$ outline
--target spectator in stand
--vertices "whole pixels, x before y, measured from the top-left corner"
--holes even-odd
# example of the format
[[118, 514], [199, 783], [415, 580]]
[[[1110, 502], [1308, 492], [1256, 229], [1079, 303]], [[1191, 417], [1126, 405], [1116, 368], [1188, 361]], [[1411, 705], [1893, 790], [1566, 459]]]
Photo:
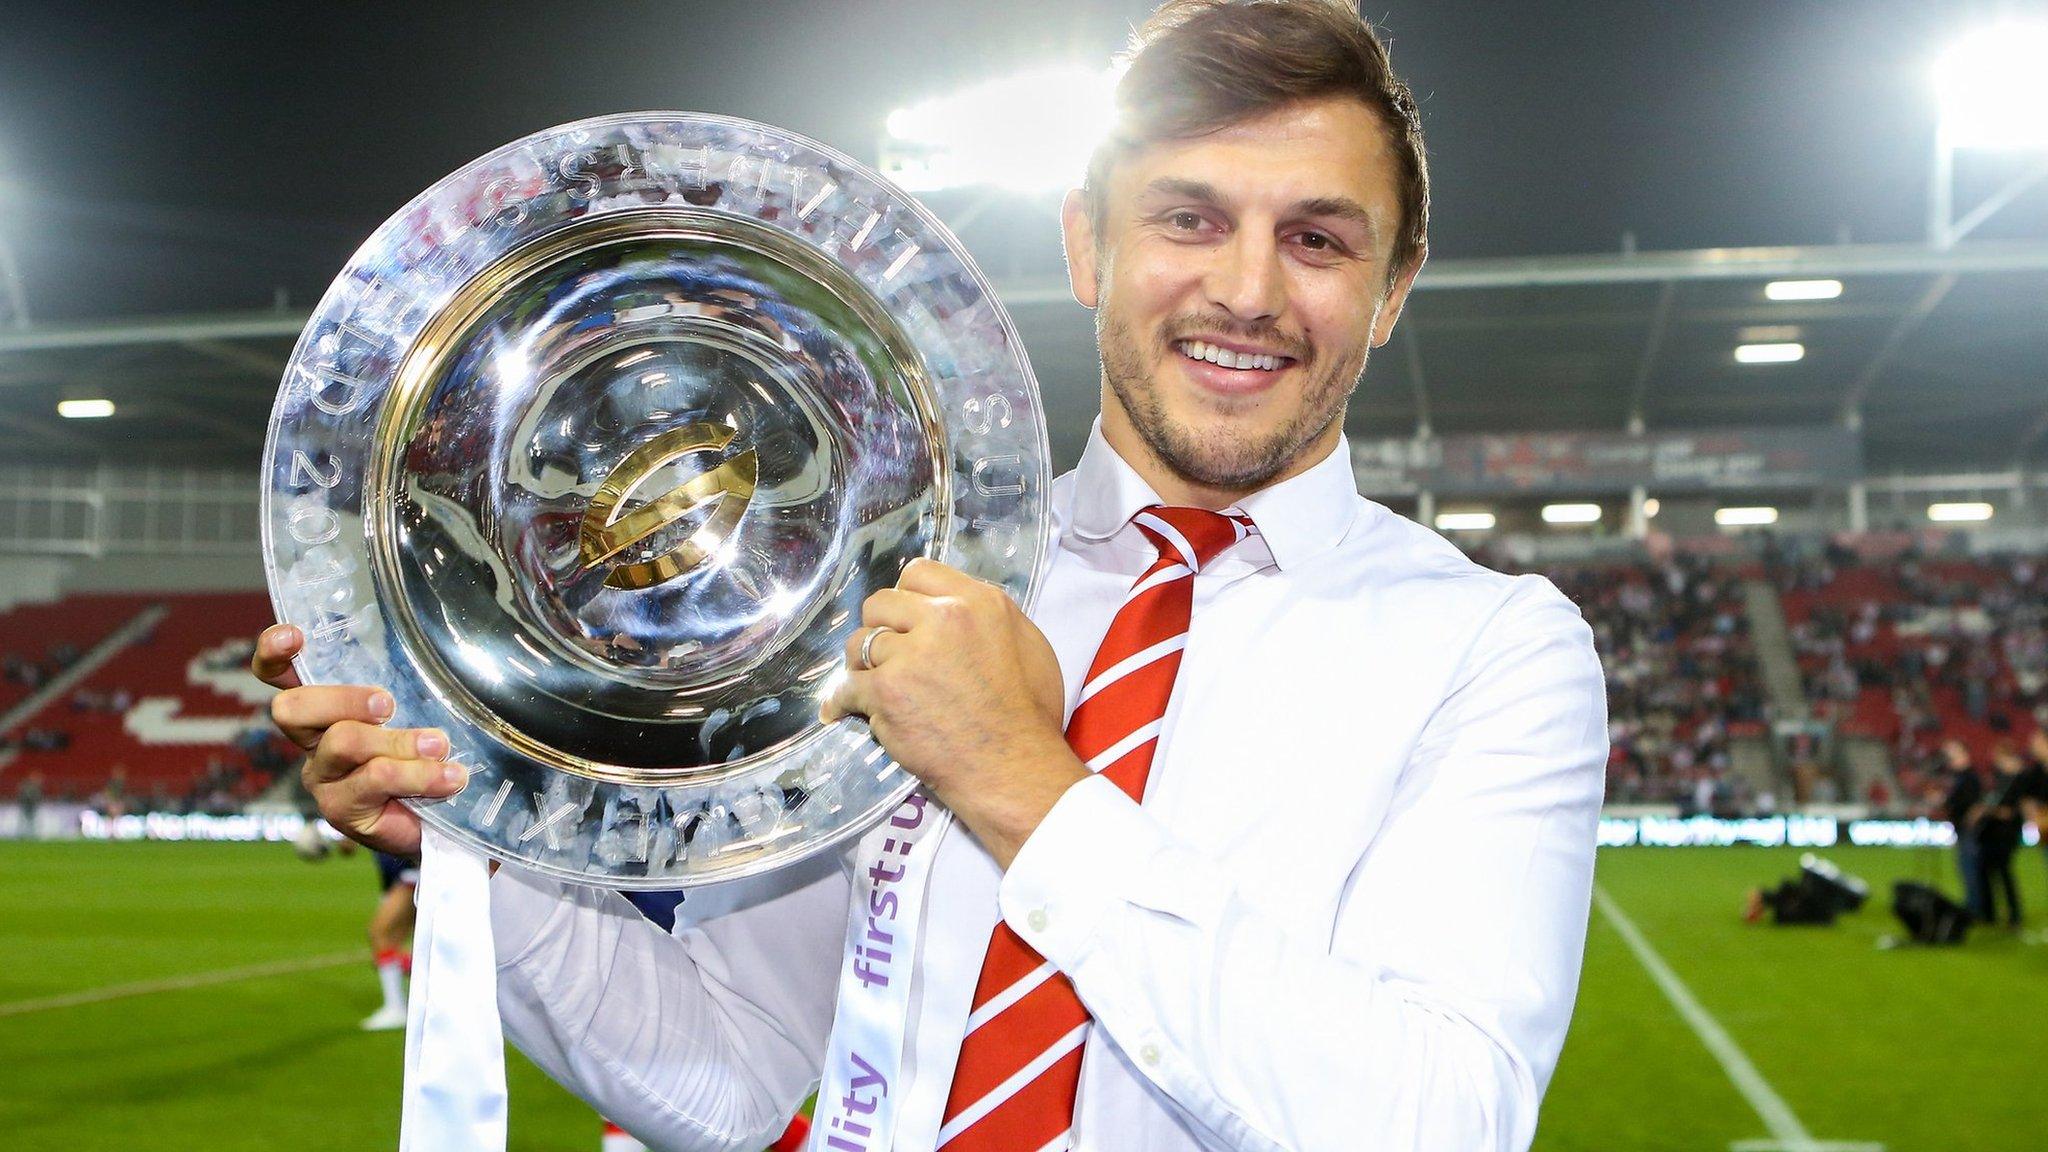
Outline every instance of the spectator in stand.
[[206, 768], [192, 779], [184, 800], [185, 810], [213, 815], [231, 815], [237, 808], [235, 791], [239, 781], [240, 772], [218, 755], [209, 758]]
[[1713, 815], [1716, 809], [1717, 783], [1712, 774], [1704, 770], [1693, 772], [1692, 808], [1689, 814], [1704, 815]]
[[125, 765], [117, 765], [113, 767], [100, 791], [90, 800], [90, 806], [110, 818], [125, 815], [129, 812], [129, 800]]
[[[1545, 572], [1577, 604], [1594, 630], [1608, 680], [1611, 752], [1608, 800], [1620, 803], [1654, 802], [1697, 803], [1701, 775], [1721, 806], [1736, 800], [1733, 790], [1721, 787], [1729, 765], [1730, 726], [1761, 723], [1765, 719], [1762, 689], [1748, 635], [1739, 584], [1704, 558], [1678, 557], [1661, 563], [1635, 562]], [[1494, 563], [1508, 571], [1513, 561], [1496, 557]]]
[[1943, 789], [1934, 796], [1938, 817], [1949, 822], [1955, 830], [1958, 871], [1963, 883], [1966, 907], [1979, 922], [1989, 921], [1988, 897], [1984, 888], [1981, 864], [1981, 846], [1975, 817], [1983, 797], [1983, 787], [1967, 746], [1952, 738], [1941, 747], [1948, 774], [1941, 784]]
[[30, 772], [17, 788], [16, 799], [20, 811], [24, 837], [36, 839], [36, 818], [43, 799], [43, 780], [40, 772]]
[[1987, 911], [1986, 923], [1996, 922], [1997, 893], [2002, 889], [2007, 913], [2007, 925], [2015, 930], [2021, 927], [2023, 916], [2012, 864], [2021, 842], [2023, 822], [2021, 807], [2025, 762], [2014, 745], [2004, 741], [1993, 750], [1994, 780], [1976, 814], [1980, 850], [1979, 863]]
[[62, 751], [70, 745], [70, 735], [66, 730], [35, 728], [24, 730], [22, 738], [22, 745], [25, 749], [39, 751]]
[[243, 752], [251, 767], [263, 777], [275, 777], [281, 770], [290, 765], [292, 759], [282, 750], [286, 747], [270, 728], [253, 726], [236, 735], [234, 745]]
[[1979, 643], [1973, 647], [1964, 665], [1964, 689], [1965, 711], [1973, 721], [1984, 722], [1990, 717], [1992, 679], [1998, 673], [1998, 661], [1988, 644]]
[[259, 753], [271, 740], [271, 733], [263, 728], [252, 725], [236, 734], [233, 740], [234, 745], [253, 761]]

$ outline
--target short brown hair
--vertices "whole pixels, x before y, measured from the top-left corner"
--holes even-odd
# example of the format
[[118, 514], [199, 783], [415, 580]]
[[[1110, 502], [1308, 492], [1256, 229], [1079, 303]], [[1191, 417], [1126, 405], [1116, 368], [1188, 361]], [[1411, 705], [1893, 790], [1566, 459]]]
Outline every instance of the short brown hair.
[[1427, 167], [1418, 107], [1408, 86], [1393, 73], [1387, 50], [1371, 25], [1343, 0], [1168, 0], [1135, 32], [1127, 55], [1128, 69], [1115, 87], [1116, 127], [1091, 156], [1083, 188], [1090, 215], [1101, 229], [1109, 172], [1120, 157], [1153, 142], [1201, 136], [1296, 101], [1331, 95], [1354, 95], [1382, 119], [1401, 166], [1402, 226], [1393, 241], [1391, 276], [1426, 253], [1429, 193]]

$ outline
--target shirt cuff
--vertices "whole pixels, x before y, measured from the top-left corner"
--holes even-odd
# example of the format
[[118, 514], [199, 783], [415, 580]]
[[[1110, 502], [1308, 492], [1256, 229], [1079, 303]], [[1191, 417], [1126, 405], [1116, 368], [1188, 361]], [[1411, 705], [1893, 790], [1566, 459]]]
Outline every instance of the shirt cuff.
[[1096, 776], [1076, 783], [1065, 792], [1023, 844], [1003, 878], [999, 890], [999, 905], [1004, 921], [1054, 966], [1070, 973], [1088, 953], [1106, 915], [1130, 901], [1155, 857], [1169, 846], [1164, 832], [1140, 806], [1108, 779]]

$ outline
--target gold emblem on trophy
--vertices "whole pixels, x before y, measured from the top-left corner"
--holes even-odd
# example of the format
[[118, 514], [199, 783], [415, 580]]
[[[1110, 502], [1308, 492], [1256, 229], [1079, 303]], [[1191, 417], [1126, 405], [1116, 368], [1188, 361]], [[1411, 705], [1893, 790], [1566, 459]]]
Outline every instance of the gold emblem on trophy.
[[582, 521], [578, 544], [585, 571], [616, 559], [709, 504], [717, 505], [702, 525], [661, 552], [645, 547], [637, 557], [614, 567], [604, 581], [609, 588], [638, 589], [658, 585], [702, 564], [736, 528], [750, 501], [757, 482], [757, 454], [751, 449], [726, 459], [658, 497], [627, 509], [624, 501], [651, 478], [686, 457], [723, 451], [734, 440], [736, 430], [712, 423], [694, 423], [657, 436], [624, 458], [599, 487]]

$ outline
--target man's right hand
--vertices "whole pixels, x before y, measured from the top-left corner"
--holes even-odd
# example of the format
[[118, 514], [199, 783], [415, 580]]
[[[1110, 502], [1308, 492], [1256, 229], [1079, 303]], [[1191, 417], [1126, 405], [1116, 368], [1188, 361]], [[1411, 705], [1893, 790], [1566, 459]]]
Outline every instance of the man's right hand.
[[258, 679], [283, 690], [272, 701], [272, 719], [287, 737], [309, 753], [301, 774], [323, 817], [340, 832], [376, 850], [403, 857], [419, 856], [421, 835], [418, 817], [398, 800], [403, 797], [446, 797], [459, 792], [466, 780], [466, 769], [445, 759], [449, 742], [440, 730], [385, 728], [395, 706], [390, 692], [371, 686], [303, 686], [291, 664], [305, 643], [299, 628], [276, 624], [259, 635], [250, 670]]

